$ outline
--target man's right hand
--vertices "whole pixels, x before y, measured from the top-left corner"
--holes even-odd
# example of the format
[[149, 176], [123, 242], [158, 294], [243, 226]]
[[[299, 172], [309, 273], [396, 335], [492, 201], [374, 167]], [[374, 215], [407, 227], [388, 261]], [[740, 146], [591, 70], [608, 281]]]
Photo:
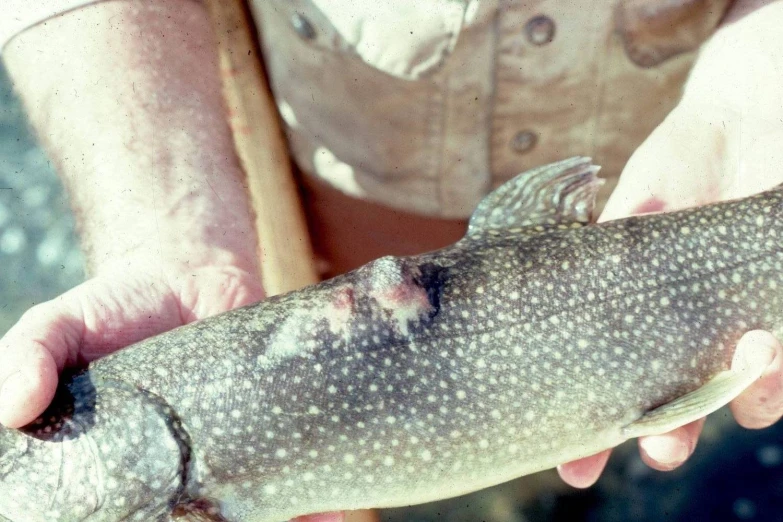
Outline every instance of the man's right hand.
[[262, 298], [253, 216], [223, 106], [216, 52], [204, 6], [184, 0], [162, 0], [158, 2], [104, 2], [68, 12], [17, 35], [3, 51], [3, 59], [33, 123], [69, 192], [91, 279], [58, 298], [32, 308], [0, 341], [0, 422], [15, 427], [31, 421], [45, 409], [55, 392], [58, 372], [65, 367], [82, 364], [144, 338], [201, 318]]
[[121, 273], [106, 273], [89, 280], [57, 298], [33, 307], [14, 325], [0, 341], [0, 423], [10, 427], [21, 427], [38, 417], [48, 405], [56, 389], [59, 374], [64, 368], [82, 365], [138, 341], [199, 319], [260, 300], [264, 296], [258, 275], [233, 266], [206, 266], [192, 270], [185, 266], [159, 266], [153, 259], [146, 262], [136, 261]]

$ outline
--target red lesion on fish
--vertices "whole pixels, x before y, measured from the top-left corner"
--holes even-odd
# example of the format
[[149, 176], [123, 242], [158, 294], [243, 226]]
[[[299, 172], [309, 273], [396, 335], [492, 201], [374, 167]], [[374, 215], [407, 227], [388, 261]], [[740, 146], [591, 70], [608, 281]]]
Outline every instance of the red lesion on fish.
[[422, 317], [433, 311], [433, 307], [428, 298], [426, 289], [417, 284], [412, 280], [405, 279], [397, 283], [375, 289], [371, 294], [381, 308], [389, 322], [399, 331], [404, 334], [408, 334], [409, 323], [420, 321]]
[[389, 256], [379, 259], [363, 267], [357, 275], [357, 288], [362, 289], [371, 300], [370, 311], [376, 320], [380, 319], [391, 329], [408, 336], [410, 326], [419, 324], [437, 311], [437, 305], [431, 302], [430, 290], [425, 282], [426, 277], [421, 267], [407, 259]]
[[333, 308], [336, 310], [352, 309], [354, 304], [354, 289], [347, 287], [339, 288], [335, 293], [332, 303]]
[[412, 307], [420, 309], [422, 313], [430, 311], [431, 306], [425, 289], [411, 281], [407, 281], [377, 290], [374, 296], [378, 301], [385, 308]]
[[354, 289], [350, 287], [343, 287], [337, 289], [331, 298], [330, 306], [327, 307], [325, 314], [329, 322], [331, 332], [337, 334], [346, 330], [349, 321], [354, 311], [355, 301]]

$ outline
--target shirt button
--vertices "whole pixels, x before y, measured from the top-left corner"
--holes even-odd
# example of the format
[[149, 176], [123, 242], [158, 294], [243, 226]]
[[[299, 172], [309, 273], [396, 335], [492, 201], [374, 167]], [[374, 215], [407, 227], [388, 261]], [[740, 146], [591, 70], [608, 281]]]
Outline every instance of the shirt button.
[[532, 44], [538, 46], [544, 45], [550, 43], [553, 39], [555, 32], [555, 22], [550, 18], [544, 15], [540, 15], [534, 17], [528, 21], [525, 27], [525, 31], [528, 41]]
[[516, 152], [520, 154], [528, 153], [537, 143], [538, 137], [534, 132], [528, 130], [517, 132], [517, 134], [511, 139], [511, 148]]
[[302, 39], [311, 40], [315, 38], [316, 32], [310, 21], [304, 16], [296, 12], [291, 18], [291, 24], [295, 31]]

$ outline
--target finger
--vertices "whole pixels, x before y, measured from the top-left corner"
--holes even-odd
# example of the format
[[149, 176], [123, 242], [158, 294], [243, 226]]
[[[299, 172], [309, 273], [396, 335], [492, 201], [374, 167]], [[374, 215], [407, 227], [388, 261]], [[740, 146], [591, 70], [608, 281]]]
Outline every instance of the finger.
[[591, 486], [597, 481], [605, 467], [612, 450], [606, 450], [597, 454], [574, 461], [562, 464], [556, 468], [562, 480], [571, 486], [577, 488], [586, 488]]
[[329, 513], [309, 515], [294, 518], [291, 522], [343, 522], [345, 518], [344, 514], [339, 512], [335, 512], [333, 513]]
[[0, 423], [9, 427], [20, 427], [32, 421], [45, 410], [55, 393], [59, 374], [70, 355], [78, 352], [83, 320], [71, 307], [68, 299], [59, 299], [32, 307], [0, 340]]
[[695, 450], [705, 419], [700, 419], [680, 427], [665, 434], [652, 436], [641, 437], [638, 442], [642, 460], [649, 466], [660, 471], [667, 471], [675, 469], [685, 462]]
[[762, 331], [751, 331], [744, 335], [738, 344], [735, 353], [733, 365], [745, 358], [757, 358], [761, 364], [768, 364], [760, 378], [731, 403], [730, 407], [738, 423], [747, 428], [757, 429], [767, 427], [779, 420], [783, 414], [783, 347], [771, 333]]
[[130, 287], [111, 281], [93, 279], [78, 286], [55, 299], [38, 305], [28, 310], [0, 341], [0, 423], [10, 427], [20, 427], [32, 421], [44, 411], [54, 395], [58, 380], [58, 373], [66, 367], [81, 364], [156, 333], [181, 324], [177, 302], [171, 297], [164, 298], [154, 293], [146, 294], [140, 291], [145, 285]]

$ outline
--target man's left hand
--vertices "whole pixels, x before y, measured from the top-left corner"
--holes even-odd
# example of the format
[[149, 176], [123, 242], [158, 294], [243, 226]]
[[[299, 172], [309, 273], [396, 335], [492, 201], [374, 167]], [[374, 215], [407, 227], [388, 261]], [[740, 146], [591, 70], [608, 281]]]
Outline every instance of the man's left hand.
[[[783, 0], [736, 0], [721, 27], [702, 50], [692, 72], [680, 103], [631, 157], [600, 219], [604, 221], [647, 212], [669, 211], [747, 196], [773, 187], [783, 182], [783, 42], [779, 34], [783, 23]], [[761, 378], [730, 404], [731, 409], [740, 426], [756, 429], [770, 426], [783, 416], [783, 347], [769, 332], [754, 331], [746, 334], [737, 345], [735, 359], [748, 356], [768, 358], [770, 362]], [[666, 434], [639, 438], [639, 447], [643, 461], [657, 470], [671, 470], [685, 462], [694, 450], [705, 419], [700, 419]], [[576, 487], [588, 487], [598, 479], [609, 457], [608, 451], [559, 466], [558, 471], [565, 482]]]

